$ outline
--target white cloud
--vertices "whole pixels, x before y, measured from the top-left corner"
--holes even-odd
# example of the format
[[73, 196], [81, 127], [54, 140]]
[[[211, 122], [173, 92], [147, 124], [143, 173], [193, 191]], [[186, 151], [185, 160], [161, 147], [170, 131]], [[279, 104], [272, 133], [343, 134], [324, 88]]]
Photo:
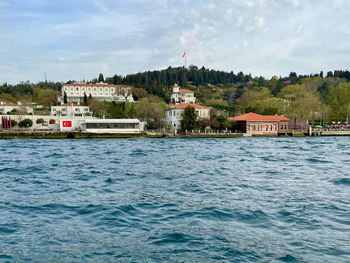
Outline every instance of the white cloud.
[[259, 75], [279, 75], [292, 70], [302, 73], [318, 72], [323, 68], [346, 68], [350, 55], [348, 44], [350, 36], [347, 26], [350, 21], [347, 11], [350, 7], [350, 3], [345, 0], [324, 1], [274, 0], [224, 0], [218, 1], [202, 0], [200, 5], [195, 1], [158, 0], [154, 1], [135, 0], [125, 1], [106, 0], [102, 2], [97, 0], [73, 2], [65, 0], [60, 1], [28, 0], [19, 5], [14, 1], [5, 2], [0, 0], [0, 47], [1, 67], [5, 73], [0, 75], [0, 83], [5, 81], [14, 82], [29, 79], [33, 81], [41, 80], [44, 70], [55, 80], [91, 78], [103, 71], [104, 75], [124, 74], [182, 65], [181, 53], [186, 49], [188, 63], [230, 71], [244, 71]]

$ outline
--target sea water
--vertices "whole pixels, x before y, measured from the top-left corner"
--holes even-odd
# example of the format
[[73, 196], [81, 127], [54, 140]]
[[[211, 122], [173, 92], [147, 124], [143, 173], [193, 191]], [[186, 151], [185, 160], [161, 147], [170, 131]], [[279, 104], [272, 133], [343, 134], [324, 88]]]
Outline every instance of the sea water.
[[0, 140], [0, 262], [338, 262], [350, 262], [350, 137], [306, 138], [243, 138], [221, 139], [146, 139], [32, 140]]

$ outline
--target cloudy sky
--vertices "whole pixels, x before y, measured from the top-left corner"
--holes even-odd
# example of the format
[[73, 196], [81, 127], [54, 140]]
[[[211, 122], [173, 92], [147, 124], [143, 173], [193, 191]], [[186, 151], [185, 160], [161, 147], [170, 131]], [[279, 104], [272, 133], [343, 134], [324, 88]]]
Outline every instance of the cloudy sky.
[[90, 79], [96, 77], [101, 71], [105, 76], [120, 75], [183, 65], [182, 52], [187, 51], [187, 63], [219, 70], [250, 73], [254, 76], [288, 75], [292, 70], [299, 74], [314, 73], [336, 69], [349, 69], [348, 64], [350, 60], [350, 1], [344, 0], [142, 0], [0, 0], [0, 83], [15, 83], [28, 80], [36, 82], [44, 79], [45, 72], [49, 80], [60, 81]]

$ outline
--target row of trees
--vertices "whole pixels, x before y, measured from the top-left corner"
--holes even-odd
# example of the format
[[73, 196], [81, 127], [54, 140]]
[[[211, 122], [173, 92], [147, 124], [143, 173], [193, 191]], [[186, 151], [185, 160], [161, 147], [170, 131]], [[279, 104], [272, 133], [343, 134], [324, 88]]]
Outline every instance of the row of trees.
[[[189, 68], [179, 67], [175, 68], [169, 67], [163, 70], [151, 71], [128, 75], [124, 77], [116, 75], [106, 78], [101, 74], [91, 82], [104, 81], [113, 84], [124, 84], [134, 86], [132, 93], [139, 102], [138, 105], [113, 103], [102, 103], [92, 98], [85, 98], [85, 103], [89, 105], [96, 116], [121, 117], [137, 117], [148, 120], [156, 126], [161, 122], [159, 117], [160, 113], [164, 113], [165, 103], [169, 103], [173, 84], [178, 83], [183, 87], [195, 91], [198, 103], [211, 106], [215, 115], [231, 116], [252, 111], [261, 114], [283, 114], [291, 118], [308, 118], [312, 120], [322, 119], [327, 121], [334, 120], [338, 121], [347, 120], [350, 112], [350, 72], [338, 70], [307, 75], [297, 75], [294, 71], [285, 77], [273, 77], [269, 79], [262, 77], [253, 77], [249, 74], [210, 70], [203, 67], [190, 66]], [[6, 84], [0, 85], [0, 100], [12, 102], [22, 101], [25, 105], [34, 102], [42, 105], [46, 108], [57, 104], [57, 96], [62, 85], [61, 83], [47, 82], [41, 82], [34, 84], [23, 82], [16, 85], [10, 85]]]

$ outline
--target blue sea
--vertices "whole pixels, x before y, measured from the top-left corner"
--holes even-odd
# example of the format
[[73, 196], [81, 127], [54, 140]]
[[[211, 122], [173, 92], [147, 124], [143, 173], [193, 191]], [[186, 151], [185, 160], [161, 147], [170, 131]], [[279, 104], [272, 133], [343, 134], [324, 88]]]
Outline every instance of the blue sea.
[[150, 139], [146, 138], [126, 139], [52, 140], [0, 140], [0, 262], [350, 262], [350, 137], [322, 137], [286, 138], [181, 139]]

